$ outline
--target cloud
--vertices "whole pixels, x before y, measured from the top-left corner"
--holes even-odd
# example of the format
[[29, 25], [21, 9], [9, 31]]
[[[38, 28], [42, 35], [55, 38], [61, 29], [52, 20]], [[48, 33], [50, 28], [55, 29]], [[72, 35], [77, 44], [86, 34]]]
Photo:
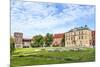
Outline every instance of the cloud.
[[77, 26], [78, 26], [79, 22], [74, 22], [77, 20], [81, 18], [81, 17], [85, 17], [88, 16], [87, 20], [89, 17], [89, 16], [93, 15], [94, 16], [95, 11], [95, 7], [92, 5], [83, 5], [67, 4], [54, 3], [50, 3], [34, 2], [28, 2], [18, 1], [14, 1], [12, 0], [11, 5], [11, 33], [18, 31], [16, 32], [22, 32], [26, 35], [28, 34], [32, 36], [32, 35], [39, 34], [44, 34], [48, 32], [53, 33], [65, 32], [69, 30], [69, 29], [74, 27]]

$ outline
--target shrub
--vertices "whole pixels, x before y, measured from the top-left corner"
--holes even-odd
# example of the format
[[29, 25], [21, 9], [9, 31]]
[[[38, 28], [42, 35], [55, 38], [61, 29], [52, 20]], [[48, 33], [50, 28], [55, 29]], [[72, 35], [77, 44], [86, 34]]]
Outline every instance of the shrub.
[[43, 48], [41, 50], [45, 51], [47, 49]]
[[53, 45], [53, 47], [58, 47], [60, 45]]
[[24, 55], [19, 55], [19, 57], [24, 57]]

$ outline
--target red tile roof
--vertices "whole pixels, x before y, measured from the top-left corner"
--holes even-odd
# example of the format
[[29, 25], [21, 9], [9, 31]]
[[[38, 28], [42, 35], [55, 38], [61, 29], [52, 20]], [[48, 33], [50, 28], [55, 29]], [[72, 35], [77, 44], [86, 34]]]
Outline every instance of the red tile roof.
[[61, 34], [55, 34], [54, 33], [53, 38], [63, 38], [64, 37], [64, 33], [59, 33]]

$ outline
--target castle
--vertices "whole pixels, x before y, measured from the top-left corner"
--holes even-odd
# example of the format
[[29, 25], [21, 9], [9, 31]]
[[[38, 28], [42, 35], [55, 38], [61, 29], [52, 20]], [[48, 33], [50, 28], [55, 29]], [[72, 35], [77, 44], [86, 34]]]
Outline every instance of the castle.
[[[83, 26], [85, 27], [77, 27], [70, 30], [68, 32], [56, 34], [53, 35], [53, 40], [52, 45], [62, 46], [61, 42], [64, 37], [64, 43], [65, 41], [64, 47], [94, 47], [95, 45], [95, 31], [90, 30], [87, 26]], [[14, 34], [15, 44], [15, 48], [30, 48], [31, 46], [32, 39], [24, 38], [23, 37], [23, 33], [15, 32]]]

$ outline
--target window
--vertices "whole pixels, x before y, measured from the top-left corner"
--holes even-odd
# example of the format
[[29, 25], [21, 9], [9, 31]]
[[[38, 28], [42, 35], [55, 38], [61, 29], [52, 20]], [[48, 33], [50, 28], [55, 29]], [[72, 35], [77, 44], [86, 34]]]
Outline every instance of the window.
[[83, 35], [83, 30], [82, 33]]
[[81, 47], [82, 43], [80, 40], [80, 45]]
[[80, 35], [79, 38], [80, 40]]
[[29, 46], [23, 46], [23, 48], [29, 48]]
[[69, 39], [70, 41], [70, 36]]
[[83, 35], [82, 38], [83, 40]]
[[74, 34], [75, 35], [76, 35], [75, 31]]
[[80, 36], [80, 31], [79, 34]]
[[71, 41], [73, 39], [71, 36]]

